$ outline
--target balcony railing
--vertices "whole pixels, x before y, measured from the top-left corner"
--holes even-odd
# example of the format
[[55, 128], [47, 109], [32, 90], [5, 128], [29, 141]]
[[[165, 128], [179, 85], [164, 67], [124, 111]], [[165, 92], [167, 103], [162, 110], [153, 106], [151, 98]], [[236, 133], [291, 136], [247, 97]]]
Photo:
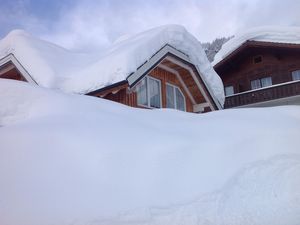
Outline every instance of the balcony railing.
[[273, 100], [283, 98], [299, 95], [300, 95], [300, 81], [294, 81], [290, 82], [274, 85], [267, 87], [259, 89], [239, 93], [229, 96], [226, 97], [224, 108], [230, 108], [235, 107], [252, 104], [261, 102]]

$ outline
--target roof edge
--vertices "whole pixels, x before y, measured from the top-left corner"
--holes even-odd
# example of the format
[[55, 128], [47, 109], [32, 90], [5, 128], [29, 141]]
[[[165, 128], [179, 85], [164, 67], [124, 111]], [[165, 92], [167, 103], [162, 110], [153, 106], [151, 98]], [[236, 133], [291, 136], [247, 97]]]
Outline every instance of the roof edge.
[[19, 61], [15, 56], [13, 53], [9, 53], [9, 54], [0, 59], [0, 67], [8, 63], [12, 63], [16, 68], [21, 75], [30, 83], [35, 84], [37, 85], [38, 83], [36, 81], [29, 73]]
[[242, 44], [229, 54], [226, 56], [220, 61], [214, 65], [212, 66], [216, 69], [221, 66], [230, 59], [235, 56], [239, 53], [246, 48], [251, 47], [263, 47], [265, 48], [272, 47], [284, 49], [292, 49], [296, 47], [297, 49], [299, 48], [300, 50], [300, 44], [294, 43], [273, 42], [269, 41], [260, 41], [252, 40], [248, 40], [242, 43]]
[[85, 93], [85, 95], [92, 95], [96, 94], [100, 92], [106, 91], [113, 88], [129, 83], [128, 82], [127, 80], [123, 80], [112, 84], [96, 90], [89, 92]]

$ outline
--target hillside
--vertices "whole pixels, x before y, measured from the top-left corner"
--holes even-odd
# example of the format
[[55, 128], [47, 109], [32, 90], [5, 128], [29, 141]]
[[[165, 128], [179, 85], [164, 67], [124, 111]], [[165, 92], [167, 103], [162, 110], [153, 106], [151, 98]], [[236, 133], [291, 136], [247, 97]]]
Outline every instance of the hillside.
[[226, 110], [199, 115], [166, 109], [154, 110], [135, 109], [109, 101], [92, 97], [64, 94], [58, 91], [50, 90], [11, 80], [0, 80], [0, 224], [9, 225], [71, 225], [123, 224], [222, 225], [298, 225], [300, 220], [300, 106], [294, 106], [271, 108]]

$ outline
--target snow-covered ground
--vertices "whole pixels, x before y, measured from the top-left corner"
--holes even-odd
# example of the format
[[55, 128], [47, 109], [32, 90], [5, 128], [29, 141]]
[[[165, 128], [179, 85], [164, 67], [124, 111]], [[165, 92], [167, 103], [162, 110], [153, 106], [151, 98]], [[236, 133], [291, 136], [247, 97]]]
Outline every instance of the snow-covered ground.
[[132, 108], [106, 100], [85, 96], [63, 94], [58, 91], [50, 90], [11, 80], [0, 80], [0, 225], [75, 225], [118, 224], [228, 225], [300, 225], [300, 106], [292, 106], [272, 108], [226, 110], [199, 115], [172, 110], [145, 110]]

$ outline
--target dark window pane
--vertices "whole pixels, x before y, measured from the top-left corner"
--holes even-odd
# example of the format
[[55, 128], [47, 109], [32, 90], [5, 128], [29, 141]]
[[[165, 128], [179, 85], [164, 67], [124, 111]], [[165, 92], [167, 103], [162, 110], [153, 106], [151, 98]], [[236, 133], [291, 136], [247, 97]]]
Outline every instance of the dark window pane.
[[176, 88], [176, 107], [178, 110], [185, 111], [185, 103], [183, 94], [182, 94], [178, 88]]
[[167, 89], [167, 93], [166, 94], [167, 98], [166, 107], [169, 108], [175, 108], [175, 101], [174, 97], [175, 99], [174, 92], [174, 87], [170, 85], [166, 85]]
[[159, 108], [161, 107], [160, 100], [160, 82], [151, 78], [149, 78], [149, 87], [150, 103], [150, 107]]
[[141, 80], [137, 86], [137, 101], [139, 105], [141, 105], [148, 106], [148, 102], [147, 89], [147, 79], [145, 78], [142, 80]]

